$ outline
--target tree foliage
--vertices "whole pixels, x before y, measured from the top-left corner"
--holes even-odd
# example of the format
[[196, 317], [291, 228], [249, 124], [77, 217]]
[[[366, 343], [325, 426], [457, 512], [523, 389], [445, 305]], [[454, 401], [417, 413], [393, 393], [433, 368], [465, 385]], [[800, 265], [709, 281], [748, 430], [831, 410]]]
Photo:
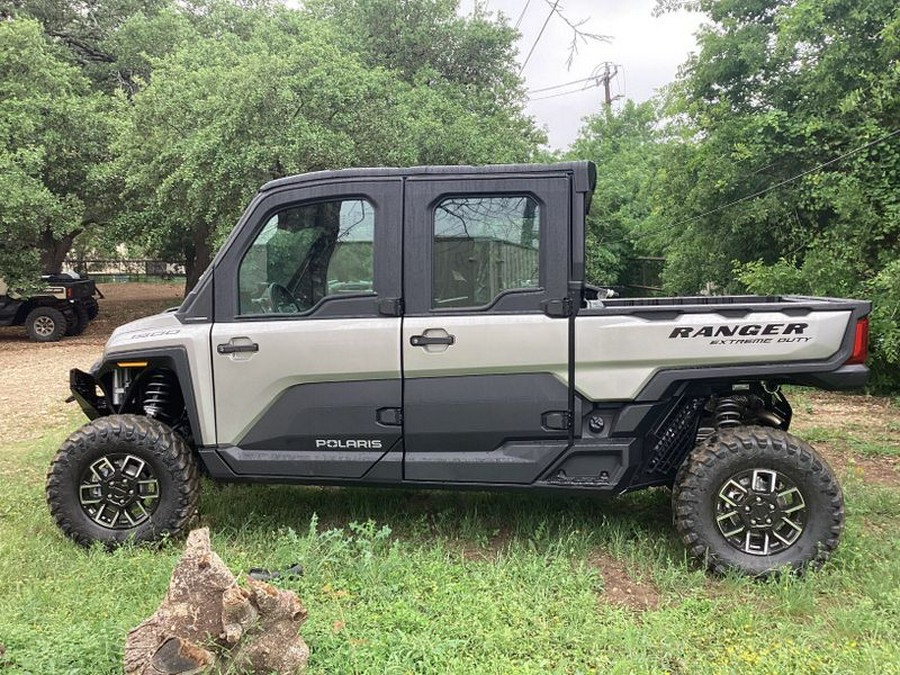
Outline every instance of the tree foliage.
[[36, 282], [38, 270], [55, 268], [75, 237], [92, 223], [101, 221], [112, 200], [108, 170], [109, 140], [114, 128], [114, 101], [92, 91], [88, 81], [45, 36], [37, 22], [29, 20], [8, 20], [0, 22], [0, 189], [4, 196], [0, 204], [0, 271], [11, 286], [25, 287]]
[[671, 130], [664, 126], [660, 117], [660, 105], [656, 100], [637, 104], [629, 100], [619, 111], [606, 109], [585, 119], [580, 133], [567, 154], [573, 159], [591, 159], [598, 167], [597, 184], [586, 226], [586, 274], [589, 282], [605, 286], [616, 285], [627, 280], [629, 259], [635, 255], [657, 252], [652, 243], [645, 241], [646, 235], [655, 231], [659, 215], [654, 196], [667, 156], [672, 150]]
[[[71, 246], [73, 236], [95, 219], [111, 226], [108, 231], [154, 255], [186, 259], [190, 288], [256, 188], [266, 180], [297, 172], [360, 165], [526, 161], [545, 138], [523, 112], [524, 92], [514, 66], [515, 33], [502, 18], [479, 11], [468, 17], [458, 16], [456, 0], [378, 0], [316, 1], [299, 11], [268, 0], [237, 2], [226, 0], [100, 0], [85, 5], [74, 0], [20, 0], [1, 9], [9, 32], [27, 25], [38, 55], [17, 54], [25, 70], [10, 62], [8, 88], [18, 80], [38, 97], [41, 86], [57, 108], [78, 107], [74, 114], [50, 116], [33, 133], [47, 135], [52, 124], [70, 126], [57, 145], [41, 140], [43, 165], [28, 154], [37, 141], [11, 135], [6, 163], [16, 160], [33, 182], [35, 196], [42, 190], [70, 202], [55, 204], [51, 240], [23, 224], [21, 213], [5, 217], [27, 250], [50, 247], [57, 261]], [[19, 130], [32, 128], [13, 120], [12, 108], [5, 119]], [[33, 255], [21, 264], [33, 273], [37, 267]], [[45, 73], [32, 79], [26, 69]]]
[[[882, 0], [861, 4], [846, 0], [800, 0], [793, 2], [762, 2], [758, 0], [729, 0], [700, 3], [713, 21], [699, 36], [700, 52], [690, 60], [678, 86], [683, 110], [699, 133], [695, 152], [683, 169], [691, 176], [691, 189], [670, 209], [674, 218], [693, 219], [676, 248], [667, 275], [672, 289], [696, 289], [706, 281], [734, 287], [733, 263], [757, 260], [770, 265], [786, 254], [801, 262], [808, 253], [829, 257], [851, 267], [857, 279], [869, 278], [895, 256], [900, 227], [897, 190], [900, 138], [888, 138], [838, 161], [832, 161], [898, 129], [900, 113], [895, 92], [900, 84], [897, 35], [898, 20], [893, 3]], [[725, 209], [719, 207], [759, 192], [765, 193]]]

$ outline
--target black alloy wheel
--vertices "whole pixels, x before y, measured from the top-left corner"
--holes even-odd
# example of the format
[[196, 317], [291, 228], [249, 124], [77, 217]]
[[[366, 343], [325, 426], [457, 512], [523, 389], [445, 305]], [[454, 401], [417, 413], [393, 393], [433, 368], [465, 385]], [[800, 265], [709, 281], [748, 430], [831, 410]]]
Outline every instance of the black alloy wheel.
[[719, 431], [696, 447], [680, 467], [674, 483], [672, 499], [675, 524], [691, 554], [717, 574], [734, 570], [754, 576], [766, 576], [786, 569], [797, 571], [821, 566], [836, 548], [843, 525], [844, 514], [842, 492], [830, 467], [807, 443], [782, 430], [756, 426], [740, 426]]

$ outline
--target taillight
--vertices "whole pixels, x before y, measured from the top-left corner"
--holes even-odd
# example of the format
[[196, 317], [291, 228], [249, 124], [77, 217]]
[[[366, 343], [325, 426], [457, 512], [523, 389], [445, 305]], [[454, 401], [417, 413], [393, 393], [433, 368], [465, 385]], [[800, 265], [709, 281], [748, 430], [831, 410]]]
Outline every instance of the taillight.
[[73, 288], [67, 286], [66, 291], [66, 295], [67, 299], [71, 300], [73, 296]]
[[859, 319], [857, 323], [853, 349], [851, 356], [846, 364], [861, 364], [865, 362], [867, 358], [868, 340], [868, 328], [869, 324], [867, 316], [866, 318]]

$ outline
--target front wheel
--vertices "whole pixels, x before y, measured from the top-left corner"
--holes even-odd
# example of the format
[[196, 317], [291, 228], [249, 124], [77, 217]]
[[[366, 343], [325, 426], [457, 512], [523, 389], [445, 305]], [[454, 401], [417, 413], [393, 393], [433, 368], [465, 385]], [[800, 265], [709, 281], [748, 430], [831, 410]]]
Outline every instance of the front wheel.
[[197, 465], [189, 448], [182, 438], [167, 426], [150, 418], [133, 415], [114, 415], [96, 419], [75, 432], [64, 442], [52, 463], [47, 478], [46, 495], [51, 514], [62, 531], [77, 543], [87, 546], [98, 540], [112, 549], [129, 539], [139, 542], [150, 542], [181, 534], [196, 510], [199, 488]]
[[763, 576], [785, 568], [800, 570], [820, 567], [837, 545], [844, 520], [843, 499], [838, 482], [826, 462], [805, 442], [781, 430], [752, 426], [722, 430], [696, 448], [685, 461], [677, 475], [673, 491], [673, 508], [676, 526], [690, 552], [717, 573], [735, 570], [755, 576]]

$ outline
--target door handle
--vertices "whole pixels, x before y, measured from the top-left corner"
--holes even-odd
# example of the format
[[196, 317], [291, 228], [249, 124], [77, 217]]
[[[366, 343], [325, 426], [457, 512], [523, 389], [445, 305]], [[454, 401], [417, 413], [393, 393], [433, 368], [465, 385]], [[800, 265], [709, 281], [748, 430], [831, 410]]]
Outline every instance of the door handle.
[[259, 345], [256, 343], [235, 343], [231, 341], [227, 343], [217, 345], [217, 353], [225, 355], [239, 353], [254, 353], [259, 351]]
[[455, 342], [455, 335], [439, 335], [435, 336], [427, 335], [415, 335], [410, 337], [410, 344], [413, 346], [425, 347], [431, 345], [453, 345]]

